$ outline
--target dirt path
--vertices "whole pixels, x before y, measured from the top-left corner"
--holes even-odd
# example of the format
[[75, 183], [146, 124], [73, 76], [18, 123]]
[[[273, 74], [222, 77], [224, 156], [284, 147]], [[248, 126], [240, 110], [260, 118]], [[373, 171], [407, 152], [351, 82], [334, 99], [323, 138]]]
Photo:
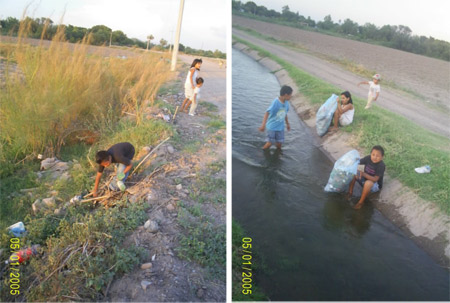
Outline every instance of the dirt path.
[[[130, 195], [129, 200], [144, 198], [150, 207], [148, 211], [149, 220], [157, 223], [157, 230], [153, 232], [143, 226], [139, 227], [129, 238], [124, 245], [134, 245], [144, 248], [147, 252], [147, 256], [142, 265], [131, 272], [113, 281], [109, 290], [108, 301], [117, 302], [165, 302], [198, 301], [215, 302], [226, 301], [225, 272], [225, 263], [212, 266], [208, 263], [212, 255], [225, 258], [226, 197], [225, 193], [226, 167], [226, 136], [224, 127], [211, 127], [211, 121], [225, 120], [225, 97], [226, 85], [225, 69], [219, 67], [214, 60], [205, 59], [199, 75], [205, 78], [205, 84], [200, 100], [217, 105], [217, 110], [212, 106], [200, 103], [197, 109], [197, 115], [193, 117], [179, 112], [174, 123], [179, 139], [164, 145], [149, 162], [148, 172], [159, 166], [164, 169], [149, 181], [135, 189]], [[172, 92], [157, 96], [175, 108], [183, 103], [184, 95], [184, 81], [188, 68], [194, 57], [183, 56], [183, 62], [190, 64], [180, 68]], [[180, 256], [196, 252], [204, 256], [190, 261]], [[200, 242], [206, 243], [203, 248]]]
[[[347, 71], [335, 64], [323, 60], [311, 55], [295, 51], [287, 48], [255, 37], [237, 29], [233, 29], [233, 35], [243, 39], [262, 48], [294, 65], [312, 75], [341, 88], [343, 90], [348, 90], [354, 95], [366, 100], [367, 96], [368, 86], [357, 87], [357, 83], [368, 80]], [[448, 114], [431, 109], [421, 101], [413, 98], [406, 97], [390, 88], [382, 87], [382, 91], [376, 105], [383, 107], [408, 119], [434, 132], [450, 138], [449, 118]]]

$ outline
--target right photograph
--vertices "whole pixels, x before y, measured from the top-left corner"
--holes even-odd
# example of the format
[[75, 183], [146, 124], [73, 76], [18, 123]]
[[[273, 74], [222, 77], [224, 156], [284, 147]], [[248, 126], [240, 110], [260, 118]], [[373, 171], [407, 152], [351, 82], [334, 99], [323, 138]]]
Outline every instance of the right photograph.
[[277, 1], [273, 0], [233, 1], [232, 9], [232, 301], [449, 301], [450, 219], [449, 177], [450, 167], [450, 35], [444, 12], [450, 11], [450, 2], [434, 0], [402, 7], [399, 1]]

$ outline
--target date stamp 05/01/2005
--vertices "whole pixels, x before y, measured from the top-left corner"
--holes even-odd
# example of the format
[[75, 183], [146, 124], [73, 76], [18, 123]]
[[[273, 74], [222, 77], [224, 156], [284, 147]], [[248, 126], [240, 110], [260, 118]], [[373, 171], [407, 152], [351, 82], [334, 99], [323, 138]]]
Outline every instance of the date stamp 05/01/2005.
[[242, 293], [245, 295], [253, 294], [252, 293], [252, 250], [251, 252], [252, 246], [252, 239], [248, 237], [244, 237], [243, 239], [242, 237], [242, 253], [243, 251], [242, 260]]
[[11, 238], [10, 241], [10, 246], [12, 255], [11, 256], [9, 260], [9, 270], [10, 268], [9, 274], [10, 294], [15, 296], [20, 294], [19, 287], [20, 289], [20, 273], [19, 269], [20, 267], [19, 258], [20, 258], [18, 254], [17, 254], [20, 248], [20, 238]]

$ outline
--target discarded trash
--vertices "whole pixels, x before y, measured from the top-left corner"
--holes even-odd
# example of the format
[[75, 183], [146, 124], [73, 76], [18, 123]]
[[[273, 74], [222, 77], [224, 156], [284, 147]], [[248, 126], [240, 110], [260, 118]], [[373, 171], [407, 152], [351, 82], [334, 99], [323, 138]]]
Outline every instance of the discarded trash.
[[334, 94], [332, 94], [332, 96], [327, 99], [324, 104], [322, 104], [318, 111], [316, 115], [316, 130], [319, 136], [323, 136], [327, 131], [329, 127], [334, 114], [337, 108], [337, 104], [336, 99], [338, 96]]
[[426, 173], [430, 173], [431, 171], [431, 167], [428, 165], [420, 167], [419, 168], [415, 168], [415, 170], [416, 172], [421, 174]]
[[5, 261], [6, 264], [15, 263], [15, 262], [22, 263], [27, 261], [33, 256], [34, 256], [38, 255], [39, 251], [40, 245], [32, 245], [31, 247], [21, 250], [17, 252], [13, 253], [7, 261]]
[[8, 227], [9, 232], [10, 232], [16, 237], [21, 237], [24, 232], [25, 234], [25, 227], [23, 223], [23, 222], [20, 221]]
[[125, 191], [126, 187], [123, 181], [118, 181], [117, 184], [118, 187], [122, 192]]
[[351, 150], [338, 159], [335, 163], [327, 184], [324, 189], [327, 192], [342, 192], [346, 190], [348, 185], [356, 174], [358, 165], [359, 164], [360, 156], [357, 150]]
[[159, 117], [166, 121], [167, 122], [169, 122], [171, 119], [169, 115], [166, 115], [162, 113], [159, 113], [158, 116]]
[[74, 196], [72, 199], [71, 197], [70, 203], [74, 204], [80, 202], [82, 200], [83, 196], [81, 195], [78, 195]]

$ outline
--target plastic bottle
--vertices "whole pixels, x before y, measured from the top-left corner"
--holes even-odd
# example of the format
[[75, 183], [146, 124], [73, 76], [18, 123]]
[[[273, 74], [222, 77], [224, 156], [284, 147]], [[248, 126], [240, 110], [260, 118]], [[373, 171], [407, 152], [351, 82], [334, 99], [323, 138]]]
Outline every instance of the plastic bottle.
[[25, 227], [23, 223], [23, 222], [20, 221], [8, 227], [9, 232], [10, 232], [16, 237], [21, 237], [24, 232], [25, 234]]
[[40, 247], [40, 245], [32, 245], [31, 247], [24, 249], [18, 251], [12, 254], [8, 260], [6, 261], [7, 265], [9, 263], [16, 263], [14, 262], [22, 263], [27, 261], [33, 256], [35, 256], [39, 254], [38, 250]]

